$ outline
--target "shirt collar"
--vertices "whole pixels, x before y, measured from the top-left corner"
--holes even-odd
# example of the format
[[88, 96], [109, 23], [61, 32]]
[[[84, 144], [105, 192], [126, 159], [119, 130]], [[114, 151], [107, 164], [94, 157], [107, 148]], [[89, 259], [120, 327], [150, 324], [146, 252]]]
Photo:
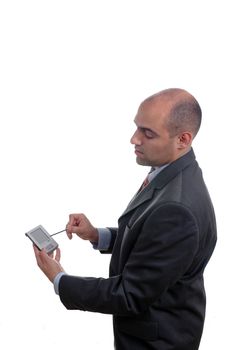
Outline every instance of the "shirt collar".
[[167, 164], [160, 166], [156, 167], [152, 167], [148, 175], [148, 179], [150, 183], [164, 168], [166, 168], [169, 164], [168, 162]]

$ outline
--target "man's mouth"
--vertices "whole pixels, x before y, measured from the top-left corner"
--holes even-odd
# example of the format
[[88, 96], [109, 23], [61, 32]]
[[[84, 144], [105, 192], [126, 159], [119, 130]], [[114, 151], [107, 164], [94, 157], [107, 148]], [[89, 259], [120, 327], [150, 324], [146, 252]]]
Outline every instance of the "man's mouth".
[[138, 156], [143, 155], [143, 152], [136, 148], [135, 149], [135, 154]]

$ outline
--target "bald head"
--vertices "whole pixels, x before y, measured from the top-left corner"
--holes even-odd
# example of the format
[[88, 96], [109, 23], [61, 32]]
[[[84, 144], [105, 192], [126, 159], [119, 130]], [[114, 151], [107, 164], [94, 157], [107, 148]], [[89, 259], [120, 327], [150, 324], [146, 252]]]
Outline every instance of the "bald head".
[[166, 126], [169, 133], [171, 137], [183, 132], [187, 131], [192, 133], [193, 137], [195, 137], [200, 127], [202, 115], [201, 109], [196, 99], [189, 93], [185, 90], [176, 88], [170, 88], [172, 89], [167, 89], [153, 95], [146, 99], [143, 103], [149, 103], [152, 107], [154, 104], [161, 103], [165, 107], [163, 112], [167, 114], [166, 121]]
[[201, 121], [201, 110], [198, 103], [193, 96], [186, 91], [181, 89], [168, 89], [151, 96], [141, 103], [134, 120], [137, 128], [131, 139], [131, 143], [135, 145], [135, 152], [137, 156], [137, 162], [142, 165], [159, 166], [170, 163], [181, 157], [185, 154], [190, 151], [193, 139], [198, 131]]

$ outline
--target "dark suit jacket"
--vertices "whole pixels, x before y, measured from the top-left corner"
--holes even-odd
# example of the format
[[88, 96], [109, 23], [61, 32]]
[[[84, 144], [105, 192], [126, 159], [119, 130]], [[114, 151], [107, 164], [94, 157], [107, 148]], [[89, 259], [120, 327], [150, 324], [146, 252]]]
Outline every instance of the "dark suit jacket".
[[119, 219], [118, 229], [110, 228], [112, 235], [111, 245], [109, 250], [112, 254], [109, 278], [86, 278], [66, 275], [61, 278], [59, 286], [60, 299], [68, 309], [76, 309], [104, 313], [113, 314], [114, 332], [116, 349], [121, 350], [127, 349], [132, 350], [146, 349], [167, 350], [197, 350], [202, 333], [205, 314], [205, 293], [203, 279], [203, 271], [214, 249], [216, 242], [216, 223], [212, 203], [202, 177], [202, 173], [192, 150], [168, 166], [142, 191], [132, 200], [125, 211]]

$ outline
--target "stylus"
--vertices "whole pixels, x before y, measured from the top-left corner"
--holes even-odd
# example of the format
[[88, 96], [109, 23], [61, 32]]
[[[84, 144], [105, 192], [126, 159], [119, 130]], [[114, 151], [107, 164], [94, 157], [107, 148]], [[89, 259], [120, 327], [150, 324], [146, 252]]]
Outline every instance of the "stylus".
[[53, 236], [66, 231], [66, 229], [63, 230], [50, 235], [51, 236]]

